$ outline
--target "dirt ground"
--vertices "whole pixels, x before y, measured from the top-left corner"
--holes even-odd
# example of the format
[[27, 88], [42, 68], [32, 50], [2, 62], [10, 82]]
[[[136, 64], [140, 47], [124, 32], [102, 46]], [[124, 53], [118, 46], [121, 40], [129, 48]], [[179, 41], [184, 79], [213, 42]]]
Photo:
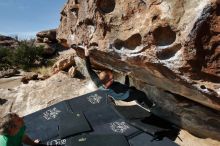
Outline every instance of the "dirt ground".
[[5, 89], [9, 89], [19, 86], [21, 84], [21, 80], [22, 76], [16, 76], [18, 77], [5, 78], [1, 78], [0, 81], [0, 88]]

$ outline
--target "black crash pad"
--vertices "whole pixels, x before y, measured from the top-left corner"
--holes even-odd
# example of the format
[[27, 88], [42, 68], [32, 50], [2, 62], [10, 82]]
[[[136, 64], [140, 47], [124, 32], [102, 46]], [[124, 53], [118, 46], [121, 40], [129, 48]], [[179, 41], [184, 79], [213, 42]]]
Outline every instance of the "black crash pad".
[[48, 140], [44, 142], [41, 142], [44, 144], [48, 146], [65, 146], [66, 144], [66, 139], [60, 139], [59, 137], [55, 137], [53, 138]]
[[163, 133], [165, 137], [166, 136], [165, 131], [168, 135], [168, 133], [173, 134], [178, 134], [178, 130], [179, 129], [175, 128], [175, 125], [167, 121], [156, 116], [137, 105], [133, 105], [133, 106], [126, 107], [128, 106], [122, 107], [116, 107], [117, 110], [124, 119], [131, 125], [137, 128], [137, 129], [141, 129], [143, 131], [152, 135], [157, 136], [157, 134], [160, 134], [161, 137]]
[[91, 125], [91, 126], [95, 126], [111, 122], [121, 118], [121, 116], [115, 111], [113, 106], [111, 105], [104, 105], [102, 106], [98, 106], [100, 107], [90, 109], [84, 112], [85, 116]]
[[110, 105], [102, 105], [104, 106], [99, 106], [99, 108], [94, 108], [84, 112], [85, 115], [90, 124], [93, 128], [93, 132], [90, 134], [122, 134], [126, 136], [128, 136], [133, 135], [140, 132], [140, 131], [132, 126], [129, 125], [125, 120], [126, 119], [122, 119], [121, 115], [115, 110], [114, 106]]
[[104, 105], [107, 105], [109, 101], [108, 100], [107, 95], [104, 91], [98, 90], [97, 91], [86, 94], [69, 100], [67, 101], [70, 106], [72, 109], [72, 111], [88, 111], [86, 110], [97, 108]]
[[130, 125], [123, 119], [120, 119], [107, 123], [101, 125], [97, 125], [93, 127], [94, 131], [89, 134], [118, 134], [126, 136], [128, 138], [133, 137], [135, 134], [135, 136], [141, 133], [141, 131]]
[[162, 140], [156, 140], [155, 137], [152, 136], [148, 134], [144, 133], [138, 135], [137, 136], [132, 138], [132, 139], [129, 140], [130, 145], [135, 146], [177, 146], [179, 145], [175, 143], [171, 140], [167, 138], [163, 138]]
[[71, 108], [69, 106], [66, 102], [67, 101], [63, 101], [61, 102], [56, 104], [41, 110], [31, 114], [24, 117], [24, 119], [26, 127], [26, 133], [33, 139], [40, 139], [41, 141], [45, 141], [54, 137], [58, 136], [58, 129], [59, 117], [62, 113], [71, 112]]
[[142, 130], [143, 131], [152, 135], [159, 138], [168, 137], [172, 138], [177, 136], [179, 132], [179, 129], [176, 128], [175, 125], [167, 121], [156, 116], [152, 114], [151, 115], [146, 117], [142, 119], [138, 119], [128, 120], [128, 123], [137, 128]]
[[[164, 138], [159, 141], [154, 140], [155, 137], [149, 134], [151, 130], [155, 133], [157, 133], [164, 129], [156, 125], [153, 126], [146, 122], [146, 121], [140, 124], [139, 122], [147, 119], [143, 118], [143, 113], [138, 116], [135, 114], [133, 117], [129, 112], [132, 109], [127, 108], [128, 112], [123, 112], [125, 113], [129, 113], [129, 117], [124, 116], [121, 111], [116, 110], [114, 106], [110, 102], [106, 96], [105, 92], [101, 91], [97, 91], [75, 98], [65, 101], [59, 103], [24, 117], [26, 125], [26, 131], [29, 136], [33, 139], [40, 139], [44, 144], [49, 145], [64, 145], [69, 139], [73, 139], [69, 142], [76, 142], [74, 145], [85, 146], [87, 145], [91, 146], [97, 142], [105, 142], [105, 144], [100, 144], [107, 146], [118, 145], [122, 145], [127, 142], [121, 142], [123, 138], [115, 138], [120, 140], [116, 143], [108, 141], [108, 139], [111, 140], [111, 135], [122, 136], [127, 139], [132, 146], [136, 146], [155, 145], [164, 145], [171, 146], [176, 145], [174, 142], [166, 138]], [[91, 126], [92, 132], [86, 128], [86, 130], [80, 130], [76, 133], [73, 129], [69, 129], [66, 127], [72, 126], [78, 128], [77, 124], [71, 120], [68, 115], [70, 112], [84, 114], [83, 121]], [[65, 135], [60, 137], [72, 136], [65, 139], [60, 139], [59, 134], [58, 127], [63, 125], [64, 129], [71, 130], [67, 132], [63, 131], [61, 132]], [[82, 134], [88, 138], [85, 143], [81, 143], [77, 142]], [[138, 111], [134, 111], [132, 113], [141, 113]], [[152, 115], [148, 113], [147, 116]], [[105, 140], [99, 140], [99, 138], [103, 139]], [[129, 124], [131, 121], [134, 123]], [[73, 143], [69, 143], [69, 146]], [[158, 120], [157, 118], [153, 120]], [[68, 120], [64, 120], [65, 118]], [[63, 120], [63, 124], [61, 121]], [[79, 133], [83, 132], [83, 134]], [[142, 125], [147, 124], [149, 125]]]
[[79, 135], [81, 136], [76, 136], [69, 139], [67, 139], [66, 146], [129, 146], [129, 144], [126, 139], [123, 135]]
[[68, 112], [61, 114], [59, 120], [59, 124], [58, 128], [59, 136], [61, 139], [78, 134], [80, 134], [84, 132], [87, 132], [92, 130], [83, 113], [82, 112], [78, 112], [70, 113], [72, 112], [66, 113]]
[[[39, 145], [40, 146], [65, 146], [66, 144], [66, 139], [60, 139], [59, 137], [55, 137], [50, 139], [49, 139], [45, 141], [41, 141]], [[28, 146], [30, 145], [26, 145], [24, 144], [21, 146]]]
[[128, 120], [128, 123], [137, 128], [142, 130], [143, 131], [148, 133], [152, 135], [156, 135], [158, 132], [167, 131], [171, 130], [172, 129], [160, 127], [153, 124], [145, 123], [141, 120], [143, 119], [137, 119], [135, 120]]

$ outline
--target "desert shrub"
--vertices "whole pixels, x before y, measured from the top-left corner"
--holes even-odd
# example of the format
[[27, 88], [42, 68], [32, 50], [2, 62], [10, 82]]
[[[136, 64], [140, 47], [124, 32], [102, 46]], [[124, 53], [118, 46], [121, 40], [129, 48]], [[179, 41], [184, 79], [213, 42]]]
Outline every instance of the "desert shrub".
[[0, 47], [0, 62], [2, 63], [6, 63], [7, 62], [7, 58], [10, 54], [11, 52], [9, 48], [4, 47]]
[[18, 46], [19, 47], [13, 48], [8, 48], [0, 46], [0, 69], [3, 69], [12, 67], [16, 67], [21, 68], [25, 70], [27, 70], [32, 67], [40, 66], [40, 65], [45, 63], [46, 62], [44, 58], [43, 57], [43, 47], [36, 47], [33, 42], [34, 41], [21, 41]]
[[9, 60], [9, 56], [10, 56], [12, 52], [10, 48], [8, 48], [0, 46], [0, 70], [10, 68], [11, 65]]
[[37, 47], [32, 44], [26, 43], [28, 42], [22, 41], [17, 48], [8, 56], [11, 64], [23, 69], [26, 70], [39, 64], [39, 62], [42, 62], [43, 58], [43, 47]]

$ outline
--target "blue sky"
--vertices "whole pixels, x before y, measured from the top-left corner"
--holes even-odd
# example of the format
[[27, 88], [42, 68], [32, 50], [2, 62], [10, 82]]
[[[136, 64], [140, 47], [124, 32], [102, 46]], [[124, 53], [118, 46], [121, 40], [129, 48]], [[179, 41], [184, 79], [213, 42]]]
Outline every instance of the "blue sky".
[[64, 6], [67, 0], [0, 0], [0, 34], [7, 35], [18, 35], [18, 37], [23, 38], [28, 38], [34, 36], [35, 36], [36, 32], [49, 29], [56, 28], [59, 26], [60, 20], [60, 12]]

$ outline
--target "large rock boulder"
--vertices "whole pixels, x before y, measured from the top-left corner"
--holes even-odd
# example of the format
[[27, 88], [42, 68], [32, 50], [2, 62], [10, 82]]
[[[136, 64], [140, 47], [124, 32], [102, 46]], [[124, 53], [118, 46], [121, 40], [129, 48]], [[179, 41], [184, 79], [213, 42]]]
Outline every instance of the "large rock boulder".
[[[166, 111], [166, 116], [163, 117], [187, 129], [195, 134], [220, 139], [219, 117], [220, 105], [220, 72], [219, 68], [220, 64], [219, 46], [220, 36], [219, 24], [220, 20], [220, 6], [216, 0], [182, 0], [178, 1], [166, 0], [162, 1], [158, 0], [139, 0], [135, 1], [131, 0], [99, 0], [81, 1], [69, 0], [65, 6], [61, 13], [61, 23], [57, 32], [57, 39], [68, 44], [70, 46], [74, 46], [79, 56], [83, 56], [83, 50], [78, 47], [85, 42], [89, 42], [89, 47], [92, 48], [91, 55], [92, 62], [113, 70], [124, 73], [128, 73], [136, 82], [135, 86], [144, 91], [160, 106], [154, 114], [160, 115]], [[184, 102], [181, 104], [173, 103], [173, 97], [178, 98], [182, 97], [194, 102], [198, 103], [199, 108], [189, 110], [194, 107], [191, 103], [185, 106]], [[174, 104], [160, 104], [162, 96], [154, 96], [154, 91], [160, 90], [171, 95], [161, 101]], [[140, 86], [139, 82], [154, 87], [153, 91], [149, 91], [145, 86]], [[209, 135], [208, 132], [213, 130], [217, 133]], [[204, 120], [198, 118], [199, 116], [204, 117], [210, 117]], [[191, 117], [196, 120], [190, 121], [195, 123], [193, 124], [189, 122]], [[210, 125], [214, 127], [210, 129], [204, 125]], [[184, 116], [189, 113], [192, 117]], [[176, 122], [179, 118], [182, 122]], [[198, 110], [196, 114], [192, 111]], [[199, 123], [200, 120], [205, 123]]]
[[56, 51], [61, 50], [63, 49], [63, 45], [62, 47], [58, 42], [56, 38], [56, 29], [50, 29], [52, 30], [48, 30], [42, 31], [37, 33], [36, 36], [37, 36], [35, 41], [35, 45], [39, 47], [40, 46], [42, 46], [44, 50], [44, 54], [49, 56], [54, 54]]
[[13, 38], [8, 36], [0, 35], [0, 46], [14, 48], [17, 46], [18, 46], [18, 40], [17, 40]]
[[68, 56], [67, 58], [63, 58], [59, 60], [53, 65], [52, 70], [52, 71], [54, 74], [60, 72], [58, 71], [63, 71], [67, 70], [73, 66], [74, 64], [75, 66], [75, 63], [74, 56]]
[[39, 32], [36, 34], [37, 38], [36, 41], [40, 42], [49, 43], [57, 43], [56, 36], [56, 29], [50, 29], [52, 30], [47, 30]]
[[9, 90], [7, 89], [1, 89], [0, 87], [0, 115], [3, 115], [9, 112], [16, 112], [20, 115], [23, 116], [44, 108], [61, 101], [68, 99], [90, 92], [87, 87], [86, 89], [87, 80], [83, 80], [67, 77], [69, 76], [61, 72], [43, 81], [31, 81], [27, 84], [23, 84], [19, 86]]
[[[75, 50], [71, 49], [67, 49], [69, 50], [60, 51], [59, 54], [59, 55], [56, 60], [57, 60], [54, 64], [51, 71], [52, 71], [53, 74], [55, 74], [59, 72], [60, 71], [65, 71], [67, 72], [68, 70], [70, 76], [74, 75], [74, 74], [76, 67], [77, 66], [78, 66], [77, 62], [75, 60], [77, 56], [76, 57], [76, 53]], [[75, 69], [73, 69], [74, 67]]]
[[6, 69], [0, 69], [0, 78], [5, 77], [10, 77], [15, 75], [19, 73], [19, 71], [13, 68], [8, 68]]
[[21, 82], [25, 84], [26, 84], [31, 80], [37, 80], [38, 78], [38, 73], [32, 72], [27, 72], [25, 73], [24, 73], [21, 79]]

